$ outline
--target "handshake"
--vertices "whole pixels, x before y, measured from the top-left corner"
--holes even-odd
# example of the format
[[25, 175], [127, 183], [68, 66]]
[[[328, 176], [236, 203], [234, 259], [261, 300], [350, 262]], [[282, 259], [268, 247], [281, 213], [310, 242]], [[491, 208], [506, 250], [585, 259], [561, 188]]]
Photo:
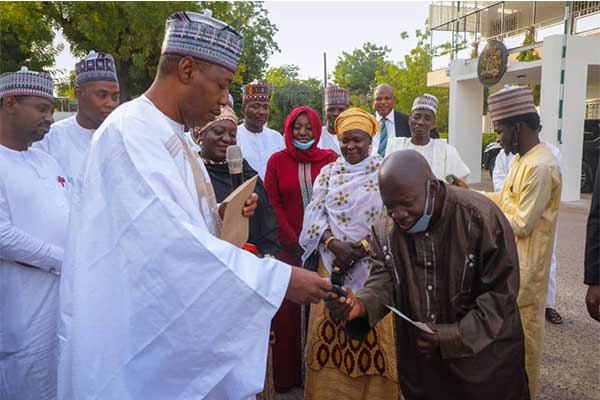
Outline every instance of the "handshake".
[[329, 279], [320, 277], [317, 273], [298, 267], [292, 267], [292, 270], [290, 279], [286, 293], [286, 298], [289, 300], [299, 304], [319, 303], [323, 299], [328, 299], [331, 295], [333, 286]]
[[299, 304], [318, 303], [322, 300], [325, 300], [330, 311], [335, 319], [342, 320], [350, 320], [367, 314], [360, 301], [354, 297], [350, 288], [341, 289], [337, 286], [333, 285], [329, 279], [320, 277], [317, 273], [313, 272], [297, 267], [292, 267], [292, 272], [286, 295], [287, 299]]

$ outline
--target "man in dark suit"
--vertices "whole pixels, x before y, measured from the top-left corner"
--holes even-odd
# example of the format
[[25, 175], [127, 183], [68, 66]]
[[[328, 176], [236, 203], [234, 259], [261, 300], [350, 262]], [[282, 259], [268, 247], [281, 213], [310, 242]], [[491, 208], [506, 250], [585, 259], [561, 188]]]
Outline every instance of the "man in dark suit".
[[600, 161], [595, 180], [591, 205], [587, 226], [585, 261], [585, 284], [589, 286], [586, 296], [586, 304], [589, 315], [596, 320], [600, 322]]
[[381, 129], [374, 137], [372, 143], [372, 155], [379, 154], [383, 157], [387, 144], [387, 138], [392, 136], [401, 137], [411, 137], [408, 121], [410, 116], [399, 111], [393, 110], [396, 103], [396, 98], [390, 85], [385, 83], [377, 86], [374, 93], [374, 100], [373, 107], [375, 111], [374, 114], [380, 125]]

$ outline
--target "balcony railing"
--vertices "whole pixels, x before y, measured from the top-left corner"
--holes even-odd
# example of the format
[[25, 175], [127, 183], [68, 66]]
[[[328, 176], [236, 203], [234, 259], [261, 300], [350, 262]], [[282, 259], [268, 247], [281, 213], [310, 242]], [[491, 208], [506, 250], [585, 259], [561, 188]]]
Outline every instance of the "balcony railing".
[[430, 7], [432, 62], [432, 70], [446, 67], [452, 59], [468, 59], [478, 56], [485, 46], [487, 40], [492, 39], [503, 41], [508, 49], [522, 47], [527, 31], [533, 32], [532, 42], [542, 42], [546, 36], [563, 33], [565, 20], [568, 24], [567, 31], [572, 34], [588, 34], [600, 31], [600, 1], [581, 1], [571, 2], [568, 14], [565, 19], [566, 11], [565, 2], [518, 2], [501, 1], [499, 2], [435, 2]]
[[445, 25], [458, 19], [487, 8], [502, 2], [498, 1], [438, 1], [431, 3], [429, 11], [429, 23], [433, 30], [442, 29]]

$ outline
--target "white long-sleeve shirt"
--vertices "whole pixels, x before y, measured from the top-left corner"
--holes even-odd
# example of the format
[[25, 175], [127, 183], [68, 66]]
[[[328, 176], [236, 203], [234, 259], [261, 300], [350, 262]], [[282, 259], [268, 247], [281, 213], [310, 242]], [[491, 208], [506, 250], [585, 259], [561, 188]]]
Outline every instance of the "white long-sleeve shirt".
[[501, 189], [512, 164], [514, 159], [514, 153], [506, 153], [502, 148], [496, 157], [494, 168], [492, 174], [492, 178], [494, 189], [497, 193]]
[[412, 144], [411, 138], [401, 137], [389, 137], [386, 151], [386, 156], [396, 151], [411, 149], [419, 152], [426, 159], [434, 174], [439, 179], [444, 180], [447, 176], [451, 174], [463, 179], [470, 175], [470, 170], [461, 158], [456, 148], [448, 143], [443, 139], [431, 139], [427, 145], [420, 146]]
[[84, 166], [85, 159], [95, 130], [82, 127], [77, 121], [76, 116], [72, 116], [63, 120], [54, 123], [51, 128], [42, 141], [34, 143], [33, 147], [42, 149], [54, 158], [59, 164], [66, 175], [66, 179], [70, 183], [72, 188], [77, 184], [78, 178]]
[[[380, 125], [380, 130], [376, 133], [372, 139], [371, 150], [371, 155], [375, 157], [378, 153], [379, 148], [381, 139], [381, 131], [383, 128], [383, 124], [382, 117], [376, 110], [375, 116]], [[384, 117], [386, 118], [385, 123], [387, 128], [387, 132], [388, 144], [389, 146], [389, 140], [396, 137], [395, 124], [395, 113], [393, 109]]]
[[317, 146], [322, 149], [331, 150], [335, 152], [337, 156], [341, 156], [341, 148], [340, 143], [336, 135], [329, 133], [326, 126], [323, 125], [320, 139]]
[[257, 133], [251, 132], [242, 124], [238, 126], [236, 135], [237, 145], [240, 146], [244, 158], [258, 174], [262, 180], [264, 180], [266, 171], [267, 163], [269, 159], [274, 153], [284, 149], [285, 145], [284, 138], [280, 133], [265, 126], [261, 132]]
[[38, 149], [16, 151], [0, 145], [0, 398], [25, 400], [56, 399], [57, 340], [56, 335], [56, 323], [58, 315], [58, 288], [69, 215], [68, 184], [57, 162], [44, 152]]

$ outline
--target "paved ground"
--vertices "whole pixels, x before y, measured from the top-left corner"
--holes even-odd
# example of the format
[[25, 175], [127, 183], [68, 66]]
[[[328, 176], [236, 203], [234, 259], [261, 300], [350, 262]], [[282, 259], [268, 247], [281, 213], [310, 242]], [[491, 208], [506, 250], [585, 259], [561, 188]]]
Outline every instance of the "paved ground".
[[538, 399], [583, 400], [600, 399], [600, 324], [590, 318], [585, 307], [584, 299], [587, 288], [583, 283], [583, 267], [585, 240], [585, 226], [589, 209], [589, 194], [582, 201], [562, 204], [559, 216], [557, 251], [557, 295], [556, 308], [561, 314], [565, 322], [561, 325], [546, 324], [545, 347], [542, 360], [542, 367]]
[[[590, 195], [584, 195], [580, 202], [563, 203], [560, 208], [557, 249], [557, 295], [556, 308], [561, 314], [565, 322], [561, 325], [546, 324], [545, 346], [543, 356], [541, 374], [537, 399], [552, 400], [600, 400], [600, 324], [590, 318], [585, 308], [584, 298], [587, 287], [583, 283], [583, 266], [585, 239], [585, 228], [590, 201]], [[277, 400], [303, 400], [302, 390], [298, 389], [289, 393], [278, 395]], [[482, 183], [476, 187], [488, 191], [490, 187], [489, 176], [486, 172]]]

